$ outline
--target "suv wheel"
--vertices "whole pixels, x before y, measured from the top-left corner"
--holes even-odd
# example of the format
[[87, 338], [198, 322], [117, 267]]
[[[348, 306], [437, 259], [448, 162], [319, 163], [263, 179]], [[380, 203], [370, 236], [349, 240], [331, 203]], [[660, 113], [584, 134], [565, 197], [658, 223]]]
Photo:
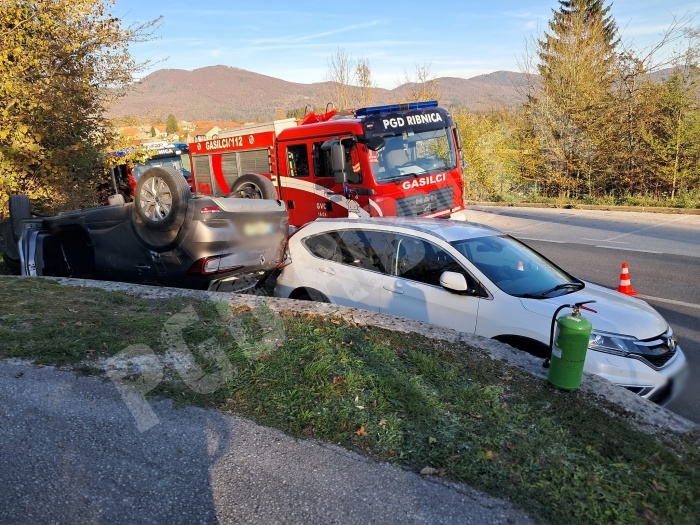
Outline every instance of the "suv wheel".
[[149, 169], [140, 177], [136, 187], [135, 196], [135, 212], [139, 217], [146, 228], [157, 231], [178, 231], [183, 224], [189, 200], [191, 195], [189, 186], [183, 175], [169, 168], [155, 167]]

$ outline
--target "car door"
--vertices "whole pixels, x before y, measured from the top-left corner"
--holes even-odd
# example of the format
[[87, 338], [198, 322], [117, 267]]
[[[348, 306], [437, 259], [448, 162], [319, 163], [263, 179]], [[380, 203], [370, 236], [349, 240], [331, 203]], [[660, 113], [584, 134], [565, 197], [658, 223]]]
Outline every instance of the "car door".
[[463, 274], [470, 289], [480, 289], [479, 285], [472, 275], [464, 269], [450, 253], [433, 243], [413, 236], [396, 234], [391, 242], [395, 250], [385, 280], [380, 307], [381, 312], [431, 323], [470, 333], [475, 332], [481, 298], [475, 295], [463, 295], [449, 292], [440, 285], [439, 278], [444, 271], [451, 271]]
[[340, 305], [378, 311], [383, 290], [387, 280], [386, 268], [394, 250], [380, 231], [349, 229], [328, 232], [307, 238], [304, 242], [316, 259], [312, 262], [316, 267], [313, 273], [314, 281], [311, 285], [326, 295], [333, 302]]

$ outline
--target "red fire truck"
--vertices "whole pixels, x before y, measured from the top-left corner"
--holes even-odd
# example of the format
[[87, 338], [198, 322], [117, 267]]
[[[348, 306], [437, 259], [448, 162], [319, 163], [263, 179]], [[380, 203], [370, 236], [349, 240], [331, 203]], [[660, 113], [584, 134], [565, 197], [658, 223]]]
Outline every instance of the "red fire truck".
[[217, 138], [190, 144], [193, 192], [213, 195], [279, 199], [287, 205], [291, 226], [300, 226], [319, 217], [380, 216], [415, 216], [465, 219], [460, 154], [461, 145], [459, 133], [448, 111], [433, 101], [374, 107], [340, 112], [332, 110], [322, 114], [310, 113], [300, 120], [285, 119], [266, 124], [247, 126], [220, 132]]

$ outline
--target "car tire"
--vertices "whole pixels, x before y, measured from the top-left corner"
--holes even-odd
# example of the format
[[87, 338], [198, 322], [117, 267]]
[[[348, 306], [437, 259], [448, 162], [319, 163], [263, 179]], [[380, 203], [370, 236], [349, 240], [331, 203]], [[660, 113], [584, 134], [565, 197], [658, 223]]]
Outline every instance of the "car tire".
[[11, 225], [9, 221], [0, 222], [0, 253], [8, 269], [13, 273], [19, 273], [20, 268], [19, 249], [17, 242], [14, 240]]
[[330, 300], [322, 293], [317, 290], [309, 288], [304, 288], [297, 293], [290, 297], [299, 300], [320, 302], [325, 303], [330, 303]]
[[184, 222], [189, 200], [191, 195], [189, 185], [181, 173], [169, 168], [155, 167], [149, 169], [142, 174], [136, 186], [134, 209], [140, 220], [147, 229], [159, 232], [167, 232], [178, 231]]
[[275, 200], [278, 198], [276, 189], [271, 180], [263, 176], [255, 174], [246, 174], [237, 178], [233, 184], [230, 193], [226, 196], [231, 197], [257, 199], [270, 199]]
[[9, 211], [12, 234], [14, 241], [18, 242], [21, 236], [23, 225], [23, 220], [31, 217], [31, 211], [29, 197], [26, 195], [11, 195], [9, 199]]

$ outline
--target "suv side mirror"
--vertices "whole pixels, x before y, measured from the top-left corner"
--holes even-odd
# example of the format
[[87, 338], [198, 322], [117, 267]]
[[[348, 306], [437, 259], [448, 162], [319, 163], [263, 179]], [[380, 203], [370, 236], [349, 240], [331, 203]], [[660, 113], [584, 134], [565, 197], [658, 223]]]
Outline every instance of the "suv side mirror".
[[444, 271], [440, 277], [440, 283], [443, 288], [452, 293], [463, 294], [468, 293], [468, 288], [466, 280], [463, 274], [449, 271]]

